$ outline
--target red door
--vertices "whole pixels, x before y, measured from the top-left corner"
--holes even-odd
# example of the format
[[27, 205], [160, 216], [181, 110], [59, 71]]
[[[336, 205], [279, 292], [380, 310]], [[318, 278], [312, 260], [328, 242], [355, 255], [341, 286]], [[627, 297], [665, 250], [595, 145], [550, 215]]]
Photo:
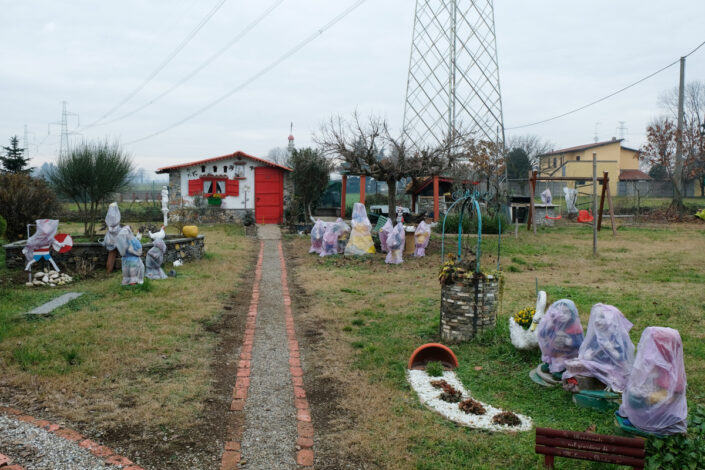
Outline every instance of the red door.
[[257, 167], [255, 170], [255, 215], [256, 223], [261, 224], [278, 224], [282, 222], [283, 218], [283, 175], [281, 170], [275, 168], [265, 167]]

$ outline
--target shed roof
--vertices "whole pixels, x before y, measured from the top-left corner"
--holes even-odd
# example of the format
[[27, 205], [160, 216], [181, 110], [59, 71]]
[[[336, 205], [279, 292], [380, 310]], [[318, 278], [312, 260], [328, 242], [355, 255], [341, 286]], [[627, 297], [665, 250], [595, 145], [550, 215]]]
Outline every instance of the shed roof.
[[640, 170], [633, 169], [629, 170], [620, 170], [619, 181], [646, 181], [654, 179], [647, 174]]
[[157, 169], [156, 173], [168, 173], [172, 171], [187, 167], [200, 165], [222, 160], [233, 158], [245, 158], [265, 164], [269, 166], [287, 171], [293, 171], [291, 168], [274, 163], [270, 161], [253, 156], [238, 150], [231, 154], [196, 161], [187, 163], [164, 167]]
[[[542, 154], [539, 155], [539, 157], [546, 156], [550, 156], [573, 152], [577, 152], [590, 149], [612, 144], [616, 143], [620, 143], [625, 139], [616, 139], [607, 141], [598, 142], [572, 147], [557, 150]], [[637, 150], [625, 147], [621, 147], [626, 150], [639, 151]]]

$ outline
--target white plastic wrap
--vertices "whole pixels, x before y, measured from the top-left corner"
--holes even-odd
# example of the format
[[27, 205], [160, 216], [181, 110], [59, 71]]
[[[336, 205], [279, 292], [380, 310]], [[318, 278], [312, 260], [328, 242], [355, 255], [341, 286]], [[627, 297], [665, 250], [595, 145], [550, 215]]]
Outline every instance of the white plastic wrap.
[[315, 253], [320, 254], [322, 249], [323, 243], [323, 237], [325, 233], [326, 223], [320, 219], [317, 219], [311, 231], [310, 238], [311, 236], [311, 245], [309, 253]]
[[142, 284], [144, 279], [145, 268], [141, 258], [142, 254], [142, 246], [139, 240], [133, 235], [129, 226], [124, 226], [119, 233], [116, 242], [116, 246], [122, 257], [122, 270], [123, 276], [122, 285]]
[[549, 187], [542, 192], [540, 196], [543, 203], [546, 204], [551, 204], [552, 202], [552, 195]]
[[[510, 316], [509, 320], [510, 338], [513, 345], [518, 349], [525, 350], [534, 349], [538, 347], [538, 342], [537, 333], [535, 328], [525, 328], [515, 322], [513, 316]], [[547, 298], [546, 292], [542, 291], [539, 291], [536, 304], [536, 311], [533, 318], [533, 324], [538, 325], [545, 310]]]
[[425, 221], [421, 221], [416, 229], [414, 237], [415, 241], [415, 248], [414, 255], [417, 257], [421, 257], [425, 256], [425, 250], [429, 243], [431, 235], [431, 226], [425, 223]]
[[623, 392], [633, 365], [635, 348], [629, 336], [629, 332], [633, 325], [616, 307], [599, 303], [592, 307], [586, 336], [579, 350], [578, 358], [566, 362], [566, 371], [563, 376], [563, 380], [580, 375], [596, 378], [616, 392]]
[[555, 373], [562, 372], [565, 368], [565, 362], [578, 356], [579, 349], [583, 341], [583, 330], [577, 309], [573, 301], [566, 299], [561, 299], [552, 304], [539, 324], [537, 330], [538, 343], [542, 353], [542, 361], [548, 364], [550, 372]]
[[389, 236], [393, 230], [393, 225], [391, 219], [392, 218], [388, 218], [382, 228], [379, 232], [379, 236], [381, 249], [384, 253], [389, 251], [388, 247], [387, 242]]
[[389, 264], [401, 264], [403, 261], [403, 254], [405, 243], [405, 230], [402, 222], [398, 222], [387, 239], [387, 245], [389, 250], [385, 259], [385, 262]]
[[578, 193], [579, 192], [575, 189], [564, 187], [563, 190], [566, 203], [567, 210], [569, 214], [577, 214], [578, 210], [576, 205]]
[[107, 228], [103, 243], [107, 251], [111, 251], [116, 249], [116, 242], [120, 229], [121, 214], [117, 203], [113, 201], [109, 206], [105, 219], [105, 221]]
[[336, 222], [332, 223], [327, 223], [323, 238], [323, 244], [321, 250], [320, 257], [338, 254], [339, 250], [339, 239], [346, 231], [350, 231], [347, 225], [342, 219], [338, 218]]
[[167, 275], [161, 267], [164, 261], [164, 256], [167, 249], [166, 245], [163, 240], [158, 238], [153, 242], [153, 246], [147, 253], [145, 260], [145, 276], [151, 279], [157, 280], [162, 279], [166, 279]]
[[687, 405], [686, 396], [687, 381], [684, 365], [682, 341], [678, 331], [670, 328], [662, 327], [646, 327], [639, 342], [634, 366], [630, 375], [619, 412], [620, 415], [627, 418], [631, 424], [640, 429], [659, 434], [674, 434], [686, 432]]
[[345, 255], [357, 255], [374, 254], [375, 250], [374, 243], [371, 236], [371, 224], [367, 215], [366, 210], [364, 205], [360, 203], [355, 203], [353, 207], [352, 222], [352, 230], [345, 251]]
[[52, 245], [58, 229], [59, 221], [52, 219], [40, 219], [36, 221], [36, 231], [27, 241], [26, 245], [22, 251], [28, 261], [32, 261], [34, 258], [34, 252], [37, 251], [46, 252], [46, 256], [48, 257]]

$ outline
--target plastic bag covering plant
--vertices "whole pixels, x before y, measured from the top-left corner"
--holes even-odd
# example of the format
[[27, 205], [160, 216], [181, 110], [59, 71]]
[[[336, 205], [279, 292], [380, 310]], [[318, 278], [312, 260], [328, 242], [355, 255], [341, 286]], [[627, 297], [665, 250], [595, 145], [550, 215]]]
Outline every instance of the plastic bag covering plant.
[[116, 247], [116, 242], [120, 227], [121, 216], [117, 202], [112, 202], [109, 207], [105, 219], [105, 221], [107, 228], [106, 234], [103, 241], [103, 244], [107, 251], [113, 251]]
[[552, 196], [551, 192], [549, 188], [546, 188], [541, 194], [541, 199], [544, 204], [551, 204], [552, 202]]
[[340, 236], [349, 230], [349, 226], [340, 218], [338, 218], [335, 223], [327, 223], [325, 228], [320, 256], [326, 256], [338, 254], [338, 244]]
[[415, 237], [415, 248], [414, 255], [417, 257], [421, 257], [425, 256], [425, 250], [428, 245], [430, 240], [431, 230], [430, 225], [425, 223], [425, 221], [421, 221], [418, 226], [415, 232], [414, 239]]
[[122, 257], [122, 270], [123, 276], [122, 285], [126, 285], [143, 284], [145, 268], [141, 259], [142, 251], [142, 245], [133, 234], [129, 226], [124, 226], [120, 231], [117, 238], [116, 246]]
[[577, 214], [578, 212], [577, 206], [576, 206], [578, 191], [575, 189], [564, 187], [563, 190], [566, 203], [567, 210], [569, 214]]
[[592, 307], [586, 336], [579, 350], [578, 359], [566, 361], [566, 371], [562, 377], [565, 379], [579, 375], [592, 377], [596, 378], [616, 392], [623, 392], [634, 362], [635, 347], [630, 338], [629, 332], [633, 325], [616, 307], [599, 303]]
[[34, 256], [34, 252], [44, 248], [50, 248], [54, 240], [58, 227], [59, 221], [51, 219], [41, 219], [36, 221], [36, 232], [29, 238], [25, 247], [22, 251], [28, 261], [32, 261]]
[[388, 218], [382, 228], [379, 232], [379, 234], [381, 249], [384, 252], [388, 252], [387, 240], [393, 229], [393, 225], [391, 219], [392, 218]]
[[364, 205], [360, 203], [355, 203], [353, 207], [352, 220], [352, 230], [345, 251], [345, 255], [357, 255], [374, 254], [375, 250], [374, 243], [371, 236], [371, 224], [367, 215], [366, 210]]
[[403, 224], [400, 222], [397, 223], [387, 240], [388, 252], [385, 261], [388, 264], [399, 264], [403, 263], [403, 254], [405, 243], [405, 232]]
[[565, 368], [565, 362], [578, 356], [579, 349], [583, 341], [583, 330], [577, 309], [573, 301], [566, 299], [561, 299], [552, 304], [539, 324], [537, 330], [538, 343], [542, 353], [542, 361], [548, 364], [550, 372], [555, 373], [562, 372]]
[[686, 396], [687, 383], [684, 365], [682, 341], [678, 331], [670, 328], [662, 327], [647, 327], [643, 332], [637, 348], [637, 353], [633, 369], [628, 381], [619, 412], [621, 416], [625, 417], [636, 427], [645, 431], [661, 434], [674, 434], [686, 432], [687, 405]]
[[162, 239], [156, 239], [153, 243], [153, 247], [148, 251], [145, 260], [146, 267], [145, 276], [154, 280], [166, 279], [168, 277], [161, 267], [164, 261], [164, 256], [167, 249], [166, 245]]
[[322, 249], [323, 242], [323, 238], [325, 231], [326, 227], [326, 223], [321, 220], [322, 219], [317, 219], [311, 231], [311, 245], [309, 253], [316, 253], [320, 254]]

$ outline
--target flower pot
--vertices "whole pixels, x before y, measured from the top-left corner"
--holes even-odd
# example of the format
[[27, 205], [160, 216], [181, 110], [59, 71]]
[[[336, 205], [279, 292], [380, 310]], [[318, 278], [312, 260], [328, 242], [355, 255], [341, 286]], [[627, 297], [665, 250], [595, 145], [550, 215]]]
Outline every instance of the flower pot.
[[222, 204], [222, 199], [220, 198], [209, 197], [208, 200], [208, 205], [219, 206]]

